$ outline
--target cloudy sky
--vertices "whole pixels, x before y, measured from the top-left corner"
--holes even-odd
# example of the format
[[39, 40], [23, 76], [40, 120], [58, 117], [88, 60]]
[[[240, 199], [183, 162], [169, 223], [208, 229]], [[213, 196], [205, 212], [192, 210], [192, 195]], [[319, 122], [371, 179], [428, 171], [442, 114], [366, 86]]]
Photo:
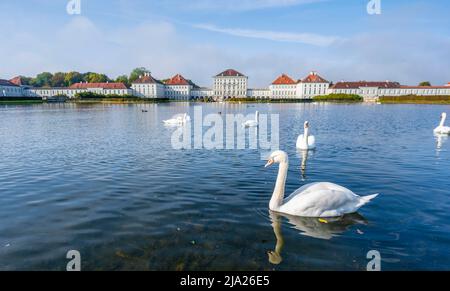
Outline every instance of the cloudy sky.
[[331, 81], [350, 80], [394, 80], [406, 84], [414, 84], [427, 80], [438, 86], [450, 81], [450, 2], [446, 0], [381, 0], [382, 15], [368, 15], [366, 7], [370, 0], [139, 0], [81, 0], [81, 15], [69, 15], [66, 11], [68, 0], [0, 0], [0, 8], [3, 30], [0, 45], [0, 78], [11, 78], [17, 75], [33, 76], [41, 71], [93, 71], [105, 73], [112, 77], [128, 73], [135, 67], [146, 66], [155, 77], [163, 79], [179, 73], [203, 86], [211, 86], [211, 77], [227, 68], [234, 68], [248, 75], [252, 87], [266, 86], [282, 73], [286, 73], [297, 79], [303, 77], [313, 69]]

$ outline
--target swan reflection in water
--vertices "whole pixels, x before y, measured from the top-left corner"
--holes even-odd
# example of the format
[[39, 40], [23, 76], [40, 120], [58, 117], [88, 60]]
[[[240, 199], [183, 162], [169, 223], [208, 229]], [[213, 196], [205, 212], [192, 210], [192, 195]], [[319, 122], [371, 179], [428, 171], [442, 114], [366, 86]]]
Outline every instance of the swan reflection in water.
[[313, 152], [313, 150], [299, 150], [298, 148], [297, 153], [298, 157], [301, 158], [301, 163], [300, 167], [301, 173], [301, 179], [302, 181], [306, 181], [307, 179], [306, 171], [307, 169], [307, 165], [308, 159], [310, 155], [310, 152]]
[[281, 231], [282, 223], [282, 217], [286, 218], [289, 223], [294, 229], [299, 230], [301, 235], [325, 240], [329, 240], [351, 229], [351, 226], [360, 224], [365, 225], [369, 222], [364, 217], [358, 213], [348, 214], [341, 217], [323, 219], [315, 218], [293, 216], [269, 211], [270, 218], [276, 239], [275, 251], [268, 251], [268, 258], [270, 263], [276, 265], [280, 264], [282, 261], [281, 253], [285, 242]]
[[447, 140], [449, 136], [448, 135], [440, 134], [435, 134], [435, 136], [437, 144], [437, 150], [439, 151], [441, 150], [443, 145]]

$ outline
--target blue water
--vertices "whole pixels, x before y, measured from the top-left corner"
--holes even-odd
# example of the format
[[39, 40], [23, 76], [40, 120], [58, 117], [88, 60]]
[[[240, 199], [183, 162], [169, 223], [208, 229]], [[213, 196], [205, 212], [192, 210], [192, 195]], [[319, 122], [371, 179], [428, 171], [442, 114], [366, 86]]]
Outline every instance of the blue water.
[[[200, 104], [177, 103], [144, 105], [66, 105], [0, 106], [0, 270], [66, 270], [66, 252], [73, 249], [81, 252], [82, 270], [366, 270], [368, 251], [377, 250], [381, 255], [381, 270], [450, 270], [450, 140], [433, 137], [432, 129], [437, 126], [441, 111], [450, 112], [450, 106], [405, 105], [281, 104]], [[174, 150], [171, 146], [172, 129], [163, 126], [162, 120], [188, 111], [193, 115], [194, 106], [202, 106], [204, 113], [272, 113], [280, 115], [280, 147], [290, 155], [290, 165], [286, 191], [290, 193], [306, 183], [324, 181], [337, 183], [359, 194], [381, 193], [379, 197], [355, 214], [327, 224], [314, 219], [281, 216], [267, 211], [278, 168], [265, 169], [259, 150]], [[303, 120], [309, 120], [317, 142], [317, 150], [309, 153], [306, 162], [301, 167], [303, 156], [294, 149], [297, 135], [303, 132]]]

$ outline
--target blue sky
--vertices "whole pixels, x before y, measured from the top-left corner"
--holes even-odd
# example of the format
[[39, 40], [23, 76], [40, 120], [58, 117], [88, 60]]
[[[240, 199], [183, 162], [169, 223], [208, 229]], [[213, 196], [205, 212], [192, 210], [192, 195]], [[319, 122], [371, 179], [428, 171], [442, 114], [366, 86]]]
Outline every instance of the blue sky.
[[369, 0], [215, 0], [81, 0], [81, 16], [68, 15], [65, 8], [69, 0], [1, 0], [0, 5], [3, 25], [8, 34], [4, 35], [0, 47], [2, 58], [0, 65], [0, 78], [10, 78], [16, 75], [32, 75], [44, 71], [54, 72], [71, 70], [104, 72], [113, 77], [130, 72], [134, 67], [145, 66], [158, 78], [167, 78], [179, 72], [200, 85], [211, 86], [211, 76], [227, 68], [234, 68], [248, 75], [251, 87], [265, 87], [281, 73], [286, 73], [297, 79], [303, 77], [311, 70], [316, 70], [324, 77], [332, 81], [349, 80], [394, 80], [406, 84], [415, 84], [426, 79], [439, 86], [450, 81], [450, 19], [448, 15], [450, 4], [448, 0], [381, 0], [382, 15], [368, 15], [366, 7]]

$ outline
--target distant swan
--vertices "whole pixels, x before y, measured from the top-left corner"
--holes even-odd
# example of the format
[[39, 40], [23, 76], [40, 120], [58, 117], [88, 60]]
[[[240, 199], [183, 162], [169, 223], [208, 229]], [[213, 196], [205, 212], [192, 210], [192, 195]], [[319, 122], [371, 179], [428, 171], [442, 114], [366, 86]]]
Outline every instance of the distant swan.
[[444, 126], [446, 119], [447, 115], [446, 113], [442, 113], [441, 117], [441, 121], [438, 127], [434, 129], [434, 133], [437, 134], [450, 134], [450, 127], [446, 126]]
[[259, 123], [259, 113], [260, 112], [256, 111], [255, 116], [255, 120], [249, 120], [243, 123], [243, 126], [246, 127], [257, 127]]
[[265, 167], [269, 167], [275, 163], [280, 163], [279, 170], [274, 192], [269, 205], [270, 210], [277, 212], [296, 216], [309, 217], [334, 217], [341, 216], [345, 214], [355, 213], [358, 209], [369, 202], [379, 195], [377, 194], [361, 197], [355, 194], [350, 190], [335, 184], [326, 182], [322, 183], [315, 183], [304, 185], [289, 196], [288, 198], [284, 199], [285, 193], [285, 186], [289, 164], [287, 154], [282, 151], [275, 151], [270, 157]]
[[315, 144], [315, 137], [310, 135], [309, 134], [309, 122], [307, 121], [305, 121], [304, 126], [304, 134], [300, 135], [297, 140], [296, 147], [301, 150], [310, 150], [315, 149], [316, 145]]
[[165, 125], [183, 125], [191, 120], [189, 115], [185, 114], [183, 116], [179, 116], [168, 120], [165, 120], [163, 121]]

